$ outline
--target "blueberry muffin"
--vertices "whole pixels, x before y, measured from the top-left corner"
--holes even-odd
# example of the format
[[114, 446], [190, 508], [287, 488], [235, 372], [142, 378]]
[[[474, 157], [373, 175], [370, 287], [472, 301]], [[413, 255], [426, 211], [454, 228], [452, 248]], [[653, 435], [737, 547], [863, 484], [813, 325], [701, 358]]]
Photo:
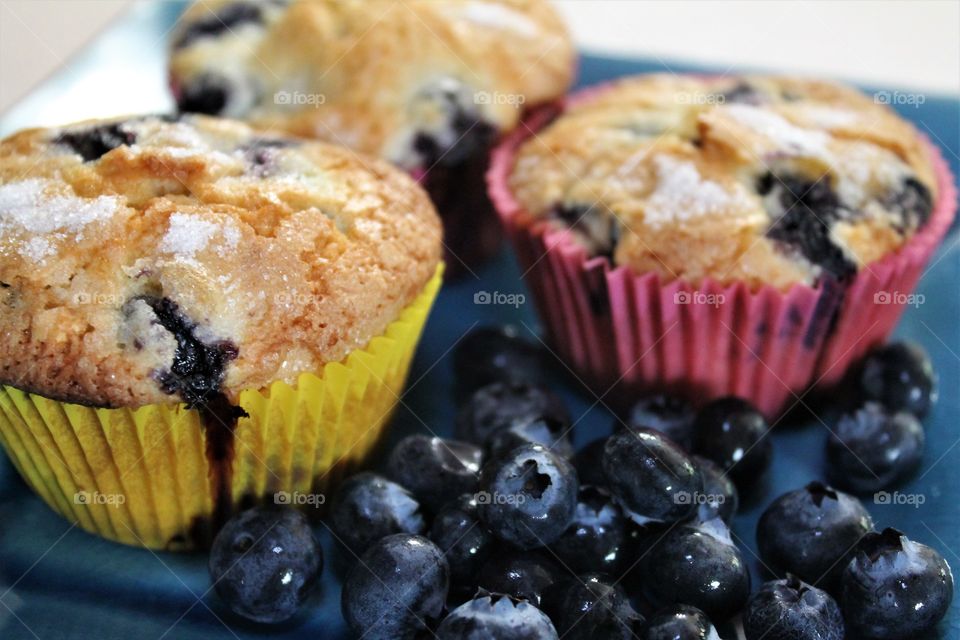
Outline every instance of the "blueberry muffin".
[[[0, 142], [0, 406], [0, 431], [5, 446], [23, 475], [54, 507], [91, 530], [121, 541], [158, 547], [188, 545], [199, 524], [214, 525], [238, 505], [281, 491], [315, 491], [328, 483], [331, 469], [363, 457], [390, 414], [437, 283], [441, 249], [439, 221], [428, 197], [408, 176], [383, 162], [335, 146], [260, 133], [241, 123], [202, 116], [145, 117], [22, 131]], [[95, 505], [74, 505], [72, 497], [86, 491], [125, 496], [125, 507], [103, 520]]]
[[416, 176], [430, 193], [444, 221], [450, 266], [457, 267], [474, 262], [497, 247], [499, 235], [482, 182], [489, 150], [500, 134], [517, 126], [525, 108], [559, 98], [569, 87], [573, 71], [573, 47], [560, 19], [546, 0], [411, 0], [399, 3], [386, 0], [303, 0], [291, 2], [226, 1], [200, 2], [188, 9], [172, 33], [170, 66], [171, 82], [180, 110], [242, 118], [263, 128], [323, 139], [387, 159]]
[[[822, 365], [824, 352], [838, 353], [837, 330], [866, 320], [861, 297], [869, 293], [875, 316], [860, 328], [865, 348], [889, 332], [902, 305], [874, 305], [872, 294], [886, 292], [896, 279], [904, 294], [912, 290], [918, 268], [941, 237], [953, 214], [952, 184], [939, 171], [939, 157], [913, 127], [888, 108], [851, 88], [828, 82], [787, 77], [715, 77], [653, 75], [625, 79], [568, 99], [561, 115], [539, 114], [536, 137], [518, 134], [499, 149], [490, 176], [491, 192], [514, 238], [554, 336], [570, 357], [599, 379], [685, 385], [692, 376], [697, 397], [734, 393], [755, 399], [770, 415], [781, 409], [791, 393], [803, 390], [819, 367], [838, 376], [846, 366]], [[910, 268], [894, 263], [900, 254], [911, 257]], [[844, 336], [842, 344], [851, 355], [859, 352]], [[925, 255], [905, 250], [918, 243]], [[856, 319], [844, 311], [859, 306]]]

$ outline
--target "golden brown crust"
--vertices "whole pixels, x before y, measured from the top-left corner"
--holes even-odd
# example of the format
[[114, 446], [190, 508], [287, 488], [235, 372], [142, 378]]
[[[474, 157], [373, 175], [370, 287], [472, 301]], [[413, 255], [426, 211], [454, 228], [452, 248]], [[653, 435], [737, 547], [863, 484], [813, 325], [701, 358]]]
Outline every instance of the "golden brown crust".
[[93, 405], [132, 406], [175, 400], [160, 384], [179, 344], [148, 301], [172, 301], [179, 317], [202, 345], [230, 345], [237, 355], [226, 363], [223, 390], [230, 399], [246, 388], [262, 388], [279, 379], [294, 383], [297, 375], [339, 360], [380, 333], [421, 290], [440, 262], [439, 220], [425, 193], [408, 176], [384, 163], [324, 144], [262, 136], [241, 123], [195, 116], [172, 122], [152, 117], [76, 124], [65, 128], [21, 131], [0, 143], [0, 381], [49, 396]]
[[534, 216], [555, 219], [558, 226], [573, 226], [575, 237], [596, 253], [611, 252], [614, 263], [696, 282], [708, 277], [726, 283], [743, 280], [754, 288], [767, 283], [781, 289], [796, 283], [813, 283], [826, 272], [842, 278], [898, 248], [929, 215], [929, 202], [936, 199], [936, 184], [928, 155], [915, 129], [887, 108], [853, 89], [832, 83], [784, 77], [717, 77], [655, 75], [624, 79], [578, 101], [520, 148], [509, 184], [520, 204]]
[[[186, 12], [172, 35], [171, 77], [182, 96], [208, 81], [226, 90], [226, 104], [213, 112], [254, 122], [258, 126], [328, 140], [386, 158], [409, 169], [420, 165], [414, 138], [420, 134], [436, 135], [446, 147], [463, 133], [449, 122], [461, 110], [503, 132], [516, 126], [523, 107], [561, 97], [573, 80], [574, 48], [560, 18], [546, 0], [299, 0], [289, 5], [223, 0], [197, 3]], [[251, 3], [259, 7], [253, 19], [221, 27]], [[212, 25], [208, 32], [198, 36], [198, 25]]]

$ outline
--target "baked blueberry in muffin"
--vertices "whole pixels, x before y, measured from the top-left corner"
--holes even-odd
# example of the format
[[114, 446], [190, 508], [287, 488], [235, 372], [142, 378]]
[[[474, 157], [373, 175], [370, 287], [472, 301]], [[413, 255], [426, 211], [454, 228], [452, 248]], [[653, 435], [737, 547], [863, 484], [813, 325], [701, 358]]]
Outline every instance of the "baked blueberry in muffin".
[[568, 107], [559, 118], [520, 148], [508, 184], [524, 210], [569, 231], [591, 255], [608, 256], [614, 264], [696, 283], [709, 278], [725, 284], [742, 280], [754, 288], [767, 284], [783, 290], [796, 283], [813, 284], [826, 277], [842, 281], [904, 244], [929, 218], [937, 188], [929, 157], [912, 127], [884, 107], [852, 89], [831, 83], [779, 77], [708, 78], [655, 75], [622, 80]]
[[431, 0], [344, 2], [337, 0], [302, 0], [291, 2], [226, 1], [197, 3], [184, 14], [171, 38], [171, 81], [180, 110], [242, 118], [262, 127], [322, 139], [385, 158], [412, 173], [424, 184], [444, 218], [450, 265], [457, 268], [490, 252], [499, 242], [483, 180], [489, 150], [500, 134], [516, 127], [525, 108], [559, 98], [572, 82], [573, 48], [561, 20], [546, 0], [456, 0], [437, 2]]
[[[145, 116], [23, 131], [0, 142], [0, 396], [5, 444], [23, 439], [22, 403], [69, 402], [53, 433], [69, 439], [72, 425], [81, 447], [58, 442], [70, 467], [45, 473], [71, 479], [62, 489], [95, 488], [147, 465], [144, 489], [158, 495], [145, 501], [158, 507], [152, 525], [136, 524], [143, 544], [165, 546], [170, 535], [184, 540], [197, 519], [219, 522], [235, 507], [279, 490], [310, 490], [353, 446], [353, 433], [381, 428], [389, 414], [401, 384], [425, 314], [405, 316], [436, 280], [441, 250], [439, 221], [426, 194], [408, 176], [385, 162], [336, 146], [259, 132], [240, 122], [186, 114], [180, 118]], [[335, 393], [347, 398], [324, 401], [326, 365], [337, 365]], [[173, 457], [153, 460], [154, 450], [166, 441]], [[300, 391], [312, 400], [312, 409], [296, 409]], [[257, 479], [270, 466], [276, 481], [269, 486]], [[114, 479], [103, 459], [118, 459]], [[359, 459], [370, 447], [359, 446], [348, 459]], [[172, 486], [190, 487], [191, 496], [176, 493]], [[84, 406], [106, 408], [104, 413], [85, 412]], [[127, 539], [121, 528], [105, 535]], [[132, 500], [137, 491], [126, 485], [123, 492]], [[206, 474], [212, 496], [203, 491]]]

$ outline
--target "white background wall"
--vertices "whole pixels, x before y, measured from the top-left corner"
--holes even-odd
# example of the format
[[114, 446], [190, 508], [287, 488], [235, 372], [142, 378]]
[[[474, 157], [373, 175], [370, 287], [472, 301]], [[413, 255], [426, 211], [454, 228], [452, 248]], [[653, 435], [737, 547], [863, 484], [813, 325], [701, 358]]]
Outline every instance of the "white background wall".
[[[807, 0], [556, 0], [581, 46], [593, 50], [726, 65], [742, 65], [827, 75], [879, 84], [896, 85], [931, 91], [960, 93], [960, 0]], [[62, 64], [73, 52], [132, 4], [132, 0], [0, 0], [0, 112]]]

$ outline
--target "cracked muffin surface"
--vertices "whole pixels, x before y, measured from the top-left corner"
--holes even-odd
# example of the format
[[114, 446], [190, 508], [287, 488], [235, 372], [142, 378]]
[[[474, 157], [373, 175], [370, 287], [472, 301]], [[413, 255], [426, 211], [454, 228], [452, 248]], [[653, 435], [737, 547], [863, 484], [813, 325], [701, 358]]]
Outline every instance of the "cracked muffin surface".
[[725, 284], [742, 280], [754, 289], [767, 284], [783, 290], [796, 283], [812, 285], [826, 277], [843, 280], [903, 245], [927, 221], [938, 192], [929, 154], [916, 130], [887, 107], [853, 89], [835, 83], [773, 76], [717, 77], [650, 75], [619, 80], [567, 105], [562, 114], [520, 147], [509, 181], [510, 190], [533, 221], [543, 220], [570, 233], [593, 256], [608, 256], [614, 264], [696, 283], [709, 278]]
[[488, 146], [494, 134], [514, 128], [524, 107], [561, 97], [572, 81], [574, 62], [573, 46], [558, 13], [544, 0], [405, 0], [298, 0], [290, 2], [253, 2], [249, 0], [222, 0], [196, 3], [185, 13], [171, 37], [170, 77], [181, 110], [243, 118], [259, 126], [332, 141], [379, 156], [410, 170], [443, 162], [456, 164], [460, 156]]
[[429, 198], [408, 176], [384, 163], [331, 145], [259, 133], [241, 123], [198, 116], [177, 118], [146, 116], [22, 131], [0, 143], [0, 382], [52, 398], [90, 405], [130, 407], [176, 401], [198, 404], [217, 393], [234, 402], [242, 389], [261, 389], [278, 380], [295, 383], [298, 375], [340, 360], [381, 333], [420, 292], [433, 275], [440, 260], [440, 224]]

